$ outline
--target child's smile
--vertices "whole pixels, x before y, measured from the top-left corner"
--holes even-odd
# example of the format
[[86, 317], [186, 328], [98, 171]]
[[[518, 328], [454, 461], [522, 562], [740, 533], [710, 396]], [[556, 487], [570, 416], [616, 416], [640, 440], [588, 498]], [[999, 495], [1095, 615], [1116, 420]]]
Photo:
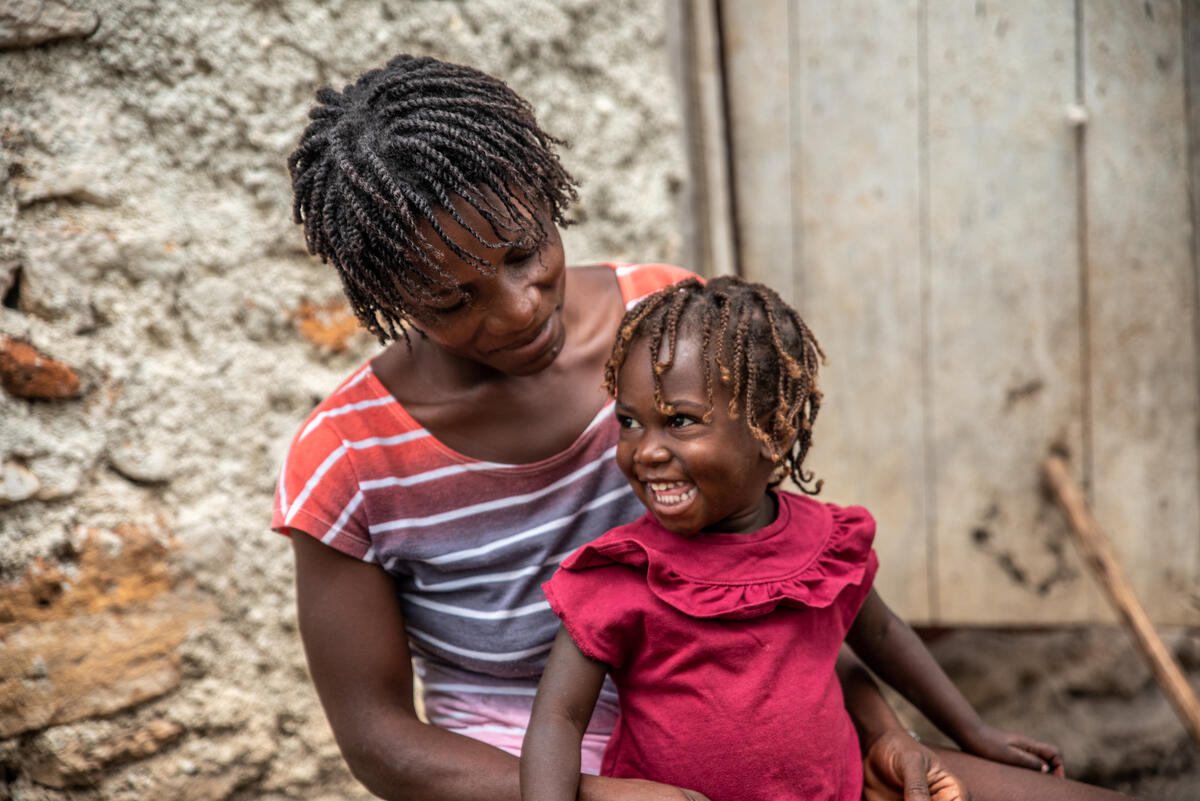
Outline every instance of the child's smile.
[[658, 409], [655, 402], [652, 371], [646, 339], [636, 342], [620, 370], [617, 381], [616, 412], [621, 428], [616, 460], [642, 501], [667, 529], [689, 535], [700, 531], [747, 532], [762, 528], [773, 521], [776, 507], [766, 490], [774, 466], [769, 449], [752, 435], [744, 419], [729, 417], [730, 390], [713, 379], [710, 421], [703, 421], [710, 409], [706, 387], [703, 355], [698, 338], [685, 329], [680, 332], [673, 366], [661, 376], [663, 400], [672, 408], [668, 415]]
[[670, 506], [677, 506], [688, 503], [695, 498], [696, 486], [683, 481], [671, 482], [653, 482], [648, 482], [649, 489], [653, 492], [655, 500], [659, 505]]

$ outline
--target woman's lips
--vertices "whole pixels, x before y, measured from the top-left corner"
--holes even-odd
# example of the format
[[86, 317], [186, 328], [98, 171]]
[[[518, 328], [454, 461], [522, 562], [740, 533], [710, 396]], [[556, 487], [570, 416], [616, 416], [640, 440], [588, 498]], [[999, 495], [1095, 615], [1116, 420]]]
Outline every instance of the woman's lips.
[[501, 350], [518, 350], [522, 348], [536, 340], [546, 328], [549, 322], [549, 318], [536, 328], [531, 335], [524, 339], [502, 347]]
[[496, 349], [495, 353], [500, 353], [514, 355], [518, 357], [527, 356], [536, 356], [549, 347], [553, 336], [555, 315], [552, 314], [529, 336], [506, 346]]

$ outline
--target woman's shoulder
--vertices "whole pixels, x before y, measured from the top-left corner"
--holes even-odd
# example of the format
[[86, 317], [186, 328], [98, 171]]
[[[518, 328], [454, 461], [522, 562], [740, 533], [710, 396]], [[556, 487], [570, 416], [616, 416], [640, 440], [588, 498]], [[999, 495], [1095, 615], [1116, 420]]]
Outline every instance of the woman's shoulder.
[[667, 264], [653, 263], [605, 262], [597, 264], [572, 266], [572, 271], [581, 278], [585, 275], [595, 277], [598, 281], [609, 282], [614, 275], [623, 301], [627, 308], [643, 298], [662, 288], [690, 278], [698, 278], [698, 275], [684, 268]]
[[663, 288], [690, 278], [698, 278], [696, 274], [681, 267], [655, 263], [617, 263], [613, 266], [627, 309], [649, 295]]
[[391, 446], [421, 436], [424, 430], [401, 406], [375, 376], [371, 363], [367, 362], [355, 371], [314, 407], [296, 430], [284, 455], [283, 475], [296, 473], [315, 474], [331, 469], [331, 459], [345, 466], [361, 457], [372, 458], [374, 453], [383, 448], [398, 453], [403, 450]]

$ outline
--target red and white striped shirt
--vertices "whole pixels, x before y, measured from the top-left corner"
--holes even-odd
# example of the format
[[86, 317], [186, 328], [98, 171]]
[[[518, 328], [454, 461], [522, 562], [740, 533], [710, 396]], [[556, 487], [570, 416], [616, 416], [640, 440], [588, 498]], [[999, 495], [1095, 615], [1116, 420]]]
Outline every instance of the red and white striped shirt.
[[[281, 470], [271, 527], [279, 532], [302, 531], [351, 556], [383, 566], [396, 580], [407, 631], [430, 722], [518, 753], [538, 680], [559, 624], [539, 588], [574, 548], [640, 516], [644, 511], [614, 461], [617, 429], [610, 400], [567, 450], [533, 464], [514, 465], [474, 460], [447, 447], [416, 422], [377, 379], [368, 363], [361, 367], [313, 411], [293, 440]], [[663, 265], [613, 265], [627, 308], [660, 288], [693, 275], [685, 270]], [[603, 694], [587, 738], [585, 759], [594, 771], [615, 717], [615, 697], [610, 688]]]

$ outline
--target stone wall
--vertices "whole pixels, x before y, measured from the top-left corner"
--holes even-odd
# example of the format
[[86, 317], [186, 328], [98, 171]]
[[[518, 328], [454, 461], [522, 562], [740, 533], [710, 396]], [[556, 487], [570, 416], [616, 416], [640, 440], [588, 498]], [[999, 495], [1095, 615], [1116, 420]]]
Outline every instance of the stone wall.
[[349, 318], [333, 271], [307, 256], [291, 214], [285, 159], [302, 129], [314, 93], [406, 50], [468, 63], [504, 78], [533, 103], [545, 128], [575, 143], [563, 159], [582, 185], [576, 225], [563, 234], [569, 259], [678, 260], [677, 210], [683, 158], [661, 6], [626, 0], [375, 0], [211, 0], [72, 0], [73, 10], [52, 1], [0, 0], [0, 528], [0, 799], [320, 799], [367, 797], [347, 775], [309, 683], [296, 630], [289, 545], [267, 529], [276, 472], [286, 442], [312, 406], [376, 347]]

